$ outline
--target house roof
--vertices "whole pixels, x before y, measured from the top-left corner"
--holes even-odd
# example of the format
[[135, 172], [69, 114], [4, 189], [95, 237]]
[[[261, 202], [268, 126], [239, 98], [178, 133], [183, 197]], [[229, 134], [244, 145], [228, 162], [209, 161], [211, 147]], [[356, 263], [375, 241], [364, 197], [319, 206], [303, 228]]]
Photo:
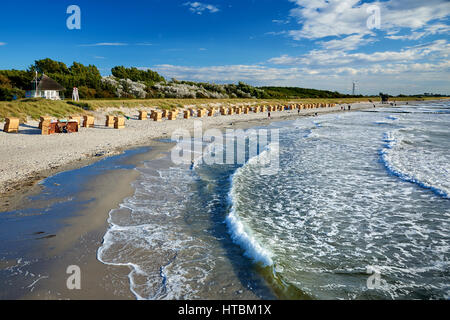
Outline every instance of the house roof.
[[63, 91], [66, 89], [54, 80], [43, 74], [41, 78], [38, 81], [38, 83], [37, 90], [41, 91], [50, 90], [59, 91]]

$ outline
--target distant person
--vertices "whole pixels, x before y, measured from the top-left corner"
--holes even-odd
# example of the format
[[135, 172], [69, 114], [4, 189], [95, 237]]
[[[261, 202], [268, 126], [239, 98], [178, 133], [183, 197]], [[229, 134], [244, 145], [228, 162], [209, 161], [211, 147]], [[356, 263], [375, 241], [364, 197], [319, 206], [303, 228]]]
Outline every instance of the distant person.
[[298, 109], [298, 114], [300, 114], [300, 109]]
[[268, 118], [271, 119], [271, 112], [269, 110], [268, 114]]
[[348, 105], [348, 109], [350, 112], [351, 109], [351, 105]]
[[376, 108], [376, 105], [374, 103], [373, 107]]
[[316, 118], [318, 115], [318, 113], [316, 111], [315, 114]]

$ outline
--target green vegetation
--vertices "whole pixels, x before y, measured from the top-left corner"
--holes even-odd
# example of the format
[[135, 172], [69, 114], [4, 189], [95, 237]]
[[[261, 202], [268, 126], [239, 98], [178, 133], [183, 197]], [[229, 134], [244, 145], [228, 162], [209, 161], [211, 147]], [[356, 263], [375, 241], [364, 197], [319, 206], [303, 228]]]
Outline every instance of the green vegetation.
[[[8, 76], [5, 75], [0, 73], [0, 101], [9, 101], [14, 99], [14, 97], [19, 98], [19, 97], [23, 97], [25, 93], [24, 91], [14, 86], [13, 88], [13, 83]], [[13, 75], [12, 71], [9, 74]]]
[[301, 88], [295, 87], [261, 87], [270, 97], [275, 98], [288, 98], [292, 99], [299, 98], [323, 98], [327, 99], [332, 98], [341, 98], [358, 97], [360, 98], [364, 96], [360, 95], [354, 96], [342, 94], [338, 92], [334, 92], [321, 90]]
[[156, 72], [149, 70], [140, 70], [134, 67], [130, 68], [126, 68], [122, 66], [118, 66], [111, 69], [112, 75], [119, 79], [129, 79], [136, 82], [140, 81], [148, 85], [152, 85], [159, 82], [165, 82], [165, 79]]

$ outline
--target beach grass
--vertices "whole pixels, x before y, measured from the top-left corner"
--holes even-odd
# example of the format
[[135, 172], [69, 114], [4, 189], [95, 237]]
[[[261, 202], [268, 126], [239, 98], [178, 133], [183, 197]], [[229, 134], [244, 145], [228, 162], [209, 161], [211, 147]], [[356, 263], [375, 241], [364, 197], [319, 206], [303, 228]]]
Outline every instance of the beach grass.
[[3, 121], [7, 117], [14, 117], [19, 118], [22, 123], [27, 121], [29, 119], [38, 120], [40, 116], [46, 115], [58, 118], [63, 118], [72, 115], [81, 115], [86, 114], [85, 110], [77, 106], [71, 105], [63, 101], [54, 101], [42, 99], [22, 99], [24, 100], [10, 102], [0, 101], [0, 121]]
[[[120, 109], [133, 108], [148, 108], [171, 109], [181, 108], [185, 106], [195, 106], [197, 107], [215, 104], [223, 104], [227, 105], [240, 104], [276, 104], [299, 103], [326, 103], [349, 104], [360, 102], [367, 102], [371, 100], [378, 103], [380, 99], [377, 95], [373, 97], [322, 99], [322, 98], [296, 99], [106, 99], [84, 100], [79, 102], [65, 101], [52, 101], [39, 98], [18, 100], [9, 102], [5, 101], [0, 101], [0, 121], [4, 121], [5, 117], [15, 117], [20, 118], [21, 122], [25, 122], [29, 119], [37, 120], [41, 116], [46, 115], [58, 118], [67, 117], [71, 115], [82, 115], [87, 114], [91, 111], [97, 111], [108, 108], [118, 109], [112, 113], [120, 115], [125, 113]], [[426, 97], [419, 99], [416, 97], [398, 97], [390, 99], [397, 101], [434, 100], [438, 97]]]

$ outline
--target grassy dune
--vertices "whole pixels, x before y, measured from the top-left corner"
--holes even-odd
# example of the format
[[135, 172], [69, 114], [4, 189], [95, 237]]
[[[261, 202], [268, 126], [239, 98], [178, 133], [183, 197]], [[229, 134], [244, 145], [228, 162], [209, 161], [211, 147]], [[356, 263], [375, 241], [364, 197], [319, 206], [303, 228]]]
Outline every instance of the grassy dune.
[[[3, 121], [5, 117], [19, 117], [23, 123], [30, 118], [35, 120], [44, 115], [49, 115], [58, 118], [62, 118], [72, 115], [81, 115], [89, 113], [91, 111], [100, 110], [106, 108], [117, 108], [117, 114], [124, 114], [120, 109], [127, 108], [138, 108], [142, 107], [166, 109], [178, 108], [188, 105], [201, 106], [216, 103], [227, 104], [245, 103], [270, 104], [303, 103], [342, 103], [346, 104], [360, 102], [366, 102], [370, 99], [375, 102], [379, 102], [379, 97], [367, 97], [363, 98], [325, 99], [267, 99], [263, 100], [253, 99], [139, 99], [83, 100], [77, 106], [68, 101], [53, 101], [42, 99], [26, 99], [10, 102], [0, 101], [0, 121]], [[418, 100], [418, 98], [410, 97], [392, 98], [392, 100], [399, 101], [409, 101]], [[434, 97], [419, 99], [420, 100], [434, 100], [439, 98]]]
[[58, 118], [63, 118], [69, 115], [81, 115], [86, 114], [86, 111], [79, 107], [71, 105], [63, 101], [52, 101], [41, 99], [25, 99], [23, 100], [10, 102], [0, 101], [0, 121], [3, 121], [5, 117], [15, 117], [20, 118], [21, 122], [26, 122], [26, 120], [30, 118], [36, 120], [43, 115], [49, 115]]

